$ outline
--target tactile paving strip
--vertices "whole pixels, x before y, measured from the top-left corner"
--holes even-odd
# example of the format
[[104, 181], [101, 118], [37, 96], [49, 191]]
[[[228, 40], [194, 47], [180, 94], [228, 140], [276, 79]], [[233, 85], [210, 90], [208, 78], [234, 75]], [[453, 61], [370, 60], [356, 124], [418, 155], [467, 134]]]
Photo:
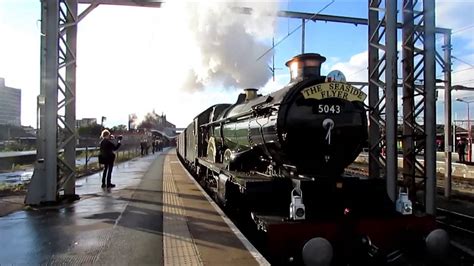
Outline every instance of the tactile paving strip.
[[197, 250], [197, 248], [191, 235], [187, 223], [186, 212], [183, 207], [183, 203], [178, 195], [175, 183], [173, 179], [173, 174], [170, 167], [170, 157], [166, 156], [163, 172], [163, 188], [164, 192], [163, 197], [163, 229], [164, 265], [203, 265], [202, 261]]

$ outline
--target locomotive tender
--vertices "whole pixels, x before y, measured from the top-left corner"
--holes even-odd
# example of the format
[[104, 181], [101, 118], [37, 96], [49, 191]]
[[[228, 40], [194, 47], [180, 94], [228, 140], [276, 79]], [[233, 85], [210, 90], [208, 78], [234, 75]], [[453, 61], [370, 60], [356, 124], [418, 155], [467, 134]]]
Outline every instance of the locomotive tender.
[[353, 263], [384, 263], [398, 257], [410, 247], [424, 249], [428, 246], [428, 251], [441, 253], [444, 246], [431, 243], [434, 239], [443, 244], [445, 234], [435, 229], [434, 217], [426, 216], [403, 215], [395, 210], [394, 204], [387, 196], [384, 180], [346, 175], [343, 170], [353, 162], [367, 142], [367, 116], [364, 101], [367, 96], [363, 91], [346, 83], [342, 72], [335, 71], [326, 76], [320, 76], [321, 64], [327, 59], [319, 54], [303, 54], [295, 57], [286, 63], [290, 70], [291, 80], [287, 86], [266, 96], [258, 95], [255, 89], [246, 89], [235, 104], [217, 104], [200, 113], [178, 138], [178, 156], [204, 187], [211, 191], [221, 205], [251, 217], [260, 231], [265, 232], [265, 249], [274, 263], [286, 263], [322, 265]]

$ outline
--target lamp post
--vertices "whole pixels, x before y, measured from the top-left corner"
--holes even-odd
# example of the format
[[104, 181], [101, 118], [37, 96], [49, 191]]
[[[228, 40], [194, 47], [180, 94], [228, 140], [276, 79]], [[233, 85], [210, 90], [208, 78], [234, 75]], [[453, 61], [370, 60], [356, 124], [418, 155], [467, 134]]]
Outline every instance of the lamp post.
[[468, 129], [468, 161], [471, 162], [472, 150], [472, 137], [471, 133], [470, 114], [470, 103], [473, 103], [474, 101], [474, 100], [468, 101], [465, 100], [460, 98], [457, 98], [456, 101], [462, 102], [467, 104], [467, 111]]

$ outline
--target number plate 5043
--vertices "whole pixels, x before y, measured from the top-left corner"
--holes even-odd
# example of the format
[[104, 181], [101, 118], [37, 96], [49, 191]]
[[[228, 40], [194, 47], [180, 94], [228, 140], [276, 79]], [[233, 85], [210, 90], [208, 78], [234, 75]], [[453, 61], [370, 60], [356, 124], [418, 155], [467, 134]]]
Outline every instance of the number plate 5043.
[[341, 106], [339, 105], [323, 104], [319, 104], [317, 107], [317, 113], [324, 114], [337, 114], [341, 113]]

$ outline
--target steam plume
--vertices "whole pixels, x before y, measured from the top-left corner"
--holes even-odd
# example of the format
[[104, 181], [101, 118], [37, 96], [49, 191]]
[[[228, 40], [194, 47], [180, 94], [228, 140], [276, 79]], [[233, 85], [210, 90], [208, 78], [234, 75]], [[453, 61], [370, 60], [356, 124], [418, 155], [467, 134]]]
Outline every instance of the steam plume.
[[[267, 82], [271, 74], [268, 66], [272, 55], [271, 53], [257, 61], [256, 59], [264, 53], [269, 47], [269, 40], [273, 35], [275, 19], [274, 15], [277, 11], [277, 2], [250, 2], [236, 1], [210, 2], [200, 2], [171, 3], [163, 8], [179, 9], [182, 13], [178, 16], [184, 20], [188, 36], [188, 45], [192, 51], [193, 55], [188, 57], [189, 69], [182, 82], [182, 88], [186, 90], [199, 90], [209, 86], [221, 86], [228, 88], [261, 87]], [[231, 9], [236, 6], [241, 7], [245, 6], [254, 9], [251, 15], [238, 14]]]

